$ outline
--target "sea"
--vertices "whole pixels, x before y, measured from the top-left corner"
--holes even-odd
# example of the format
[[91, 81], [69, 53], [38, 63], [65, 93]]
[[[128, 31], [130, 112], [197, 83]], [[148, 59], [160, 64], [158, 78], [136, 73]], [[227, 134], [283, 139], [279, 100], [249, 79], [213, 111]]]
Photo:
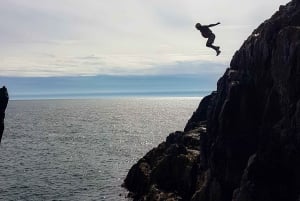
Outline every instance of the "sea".
[[179, 130], [183, 130], [186, 123], [196, 109], [201, 99], [200, 97], [159, 97], [133, 98], [122, 98], [45, 100], [11, 100], [6, 111], [5, 129], [0, 147], [0, 200], [9, 201], [90, 201], [94, 200], [109, 201], [127, 200], [126, 196], [127, 192], [121, 185], [131, 167], [150, 150], [165, 140], [169, 133]]

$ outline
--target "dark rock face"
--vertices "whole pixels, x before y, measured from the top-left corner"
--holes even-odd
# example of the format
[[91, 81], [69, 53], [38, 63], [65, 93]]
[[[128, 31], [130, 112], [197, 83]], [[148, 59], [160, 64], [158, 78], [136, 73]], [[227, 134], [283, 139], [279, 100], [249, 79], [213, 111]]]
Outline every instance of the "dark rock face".
[[131, 168], [125, 180], [124, 184], [128, 189], [134, 193], [133, 196], [137, 200], [189, 200], [194, 191], [195, 191], [197, 178], [195, 176], [197, 174], [200, 156], [199, 158], [199, 130], [190, 133], [176, 132], [169, 135], [166, 141], [162, 143], [156, 148], [150, 151]]
[[285, 6], [281, 6], [278, 12], [259, 26], [245, 42], [233, 57], [230, 66], [219, 80], [217, 86], [217, 91], [204, 98], [186, 126], [184, 132], [176, 132], [168, 136], [167, 140], [144, 156], [138, 163], [131, 168], [124, 183], [125, 187], [132, 192], [135, 200], [171, 200], [218, 201], [300, 201], [300, 195], [300, 0], [294, 0]]
[[0, 87], [0, 144], [1, 142], [2, 137], [4, 130], [4, 126], [5, 112], [8, 102], [9, 98], [7, 89], [4, 85], [1, 89]]

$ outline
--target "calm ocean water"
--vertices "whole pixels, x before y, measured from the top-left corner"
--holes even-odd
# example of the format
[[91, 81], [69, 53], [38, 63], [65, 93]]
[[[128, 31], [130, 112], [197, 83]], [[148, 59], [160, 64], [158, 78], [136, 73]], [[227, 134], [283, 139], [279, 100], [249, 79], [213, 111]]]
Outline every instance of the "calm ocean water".
[[126, 191], [121, 186], [122, 182], [131, 166], [148, 151], [162, 142], [169, 133], [183, 129], [187, 121], [199, 104], [200, 98], [184, 98], [138, 98], [79, 100], [45, 100], [23, 101], [10, 101], [7, 109], [5, 122], [6, 127], [0, 148], [0, 200], [26, 200], [30, 201], [51, 200], [85, 201], [96, 200], [125, 200]]

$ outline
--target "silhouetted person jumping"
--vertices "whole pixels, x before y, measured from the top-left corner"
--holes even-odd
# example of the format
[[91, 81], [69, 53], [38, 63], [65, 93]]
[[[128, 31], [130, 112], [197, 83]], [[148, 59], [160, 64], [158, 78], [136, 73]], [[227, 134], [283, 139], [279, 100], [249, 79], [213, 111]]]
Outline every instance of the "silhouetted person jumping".
[[195, 26], [197, 30], [198, 29], [201, 33], [204, 38], [208, 38], [206, 45], [208, 47], [212, 48], [216, 51], [217, 55], [217, 56], [221, 53], [220, 48], [219, 46], [214, 46], [213, 44], [215, 39], [215, 35], [213, 33], [210, 29], [209, 27], [212, 27], [217, 25], [221, 23], [219, 22], [215, 24], [206, 25], [202, 25], [199, 23], [198, 22]]
[[4, 124], [5, 112], [8, 102], [9, 98], [7, 89], [4, 85], [1, 89], [0, 87], [0, 144], [1, 142], [1, 141], [4, 129]]

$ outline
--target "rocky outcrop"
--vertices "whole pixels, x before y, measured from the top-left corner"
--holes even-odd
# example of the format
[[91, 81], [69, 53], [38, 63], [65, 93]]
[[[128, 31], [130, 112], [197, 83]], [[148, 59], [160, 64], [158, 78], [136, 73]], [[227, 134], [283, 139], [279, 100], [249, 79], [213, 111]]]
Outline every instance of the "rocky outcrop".
[[9, 98], [7, 89], [4, 85], [1, 89], [0, 87], [0, 142], [1, 144], [2, 137], [4, 130], [4, 126], [5, 112], [8, 102]]
[[199, 147], [199, 132], [206, 132], [200, 128], [198, 130], [194, 130], [187, 133], [179, 132], [172, 133], [167, 137], [166, 142], [161, 143], [158, 147], [150, 151], [131, 168], [125, 180], [125, 186], [131, 191], [135, 193], [131, 195], [139, 200], [179, 200], [183, 199], [188, 200], [196, 189], [196, 178], [200, 156]]
[[233, 57], [229, 67], [217, 83], [217, 90], [202, 100], [199, 106], [187, 124], [184, 132], [177, 132], [170, 134], [167, 140], [151, 151], [134, 165], [129, 172], [125, 180], [124, 185], [131, 193], [135, 200], [176, 200], [209, 201], [300, 201], [300, 195], [300, 0], [294, 0], [282, 7], [268, 20], [261, 24], [249, 37]]

